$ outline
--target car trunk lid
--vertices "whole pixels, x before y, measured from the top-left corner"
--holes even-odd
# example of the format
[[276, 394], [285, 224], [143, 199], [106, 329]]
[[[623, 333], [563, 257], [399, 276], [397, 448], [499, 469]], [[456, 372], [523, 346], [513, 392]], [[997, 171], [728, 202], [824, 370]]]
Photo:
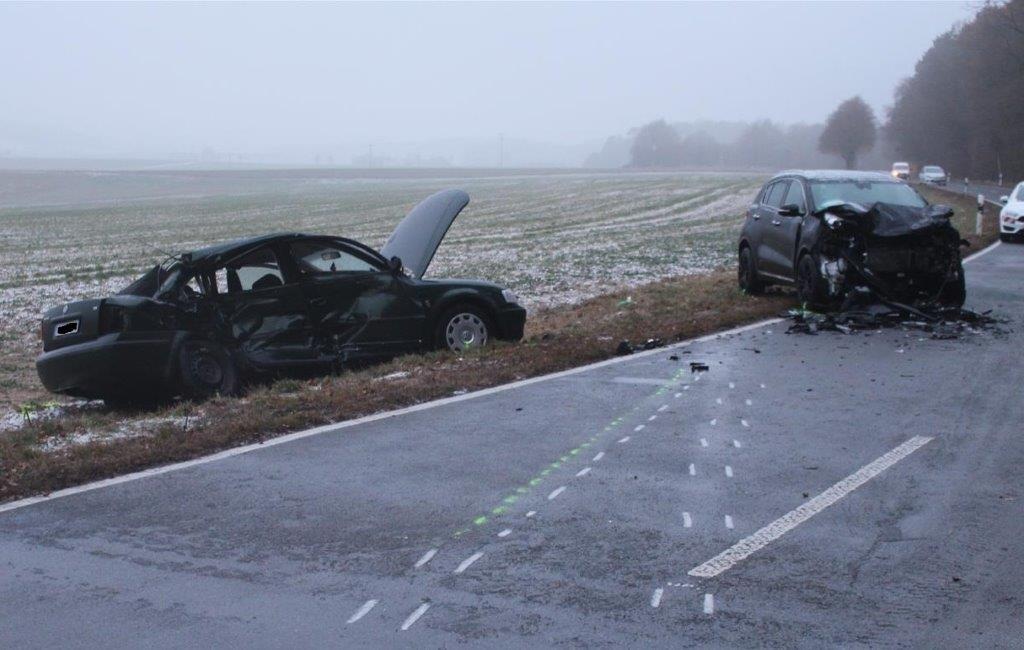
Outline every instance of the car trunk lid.
[[469, 202], [469, 196], [465, 191], [452, 189], [439, 192], [429, 197], [414, 207], [398, 225], [380, 251], [385, 258], [399, 257], [407, 271], [415, 278], [422, 278], [438, 247], [457, 216]]
[[44, 316], [41, 323], [41, 334], [44, 351], [49, 351], [92, 340], [99, 336], [100, 322], [100, 309], [104, 299], [90, 299], [66, 304], [47, 311]]

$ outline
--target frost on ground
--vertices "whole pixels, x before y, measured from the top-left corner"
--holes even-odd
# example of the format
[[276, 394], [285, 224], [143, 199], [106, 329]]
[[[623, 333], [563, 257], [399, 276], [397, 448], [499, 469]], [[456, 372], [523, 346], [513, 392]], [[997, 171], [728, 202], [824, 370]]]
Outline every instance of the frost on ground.
[[[473, 199], [444, 240], [428, 275], [492, 280], [516, 290], [529, 308], [571, 303], [619, 287], [646, 283], [668, 276], [704, 272], [731, 261], [742, 213], [757, 189], [758, 178], [731, 174], [665, 173], [550, 173], [460, 178], [455, 171], [449, 179], [405, 175], [390, 179], [364, 179], [325, 175], [282, 174], [266, 181], [248, 176], [232, 186], [215, 173], [185, 182], [180, 175], [113, 173], [103, 175], [104, 191], [118, 189], [121, 200], [82, 200], [78, 206], [62, 194], [61, 206], [41, 207], [37, 195], [19, 205], [17, 187], [0, 210], [0, 370], [0, 412], [16, 415], [23, 402], [53, 400], [38, 384], [32, 361], [39, 350], [38, 318], [44, 309], [66, 302], [113, 294], [165, 256], [161, 251], [184, 251], [235, 238], [268, 232], [297, 231], [343, 235], [380, 247], [394, 226], [415, 203], [441, 188], [462, 187]], [[72, 178], [62, 171], [61, 185], [89, 189], [89, 179]]]

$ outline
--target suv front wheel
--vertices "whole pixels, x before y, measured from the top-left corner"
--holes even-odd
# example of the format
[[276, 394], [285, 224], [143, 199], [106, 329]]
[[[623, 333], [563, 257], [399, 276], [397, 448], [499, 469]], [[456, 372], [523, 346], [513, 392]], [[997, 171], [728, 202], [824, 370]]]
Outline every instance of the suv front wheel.
[[801, 304], [816, 309], [821, 309], [829, 307], [829, 297], [827, 281], [820, 273], [814, 254], [806, 253], [799, 260], [797, 270], [797, 296]]

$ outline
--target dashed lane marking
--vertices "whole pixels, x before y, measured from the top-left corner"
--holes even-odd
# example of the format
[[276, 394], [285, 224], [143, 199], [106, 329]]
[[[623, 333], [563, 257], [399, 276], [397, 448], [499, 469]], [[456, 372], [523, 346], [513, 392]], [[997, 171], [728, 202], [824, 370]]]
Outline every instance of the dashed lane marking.
[[627, 442], [630, 441], [631, 437], [630, 436], [626, 436], [618, 440], [618, 443], [622, 444]]
[[689, 512], [683, 512], [683, 524], [685, 528], [690, 528], [692, 525], [692, 520], [691, 516]]
[[717, 425], [717, 418], [715, 418], [710, 421], [710, 425], [713, 426]]
[[701, 438], [700, 441], [701, 446], [704, 447], [708, 447], [708, 440], [707, 442], [706, 438]]
[[649, 416], [648, 421], [653, 421], [657, 419], [657, 415], [656, 414], [652, 414], [654, 415]]
[[726, 477], [732, 478], [733, 476], [733, 470], [731, 466], [727, 465], [726, 465], [724, 469]]
[[746, 428], [749, 428], [749, 422], [745, 419], [741, 419], [741, 425]]
[[714, 598], [712, 594], [706, 593], [704, 596], [703, 609], [704, 613], [710, 615], [714, 613]]
[[696, 472], [694, 463], [690, 463], [688, 469], [689, 475], [694, 476], [695, 476]]
[[591, 471], [591, 466], [590, 468], [589, 466], [582, 469], [578, 472], [576, 473], [576, 477], [582, 477], [586, 475]]
[[716, 403], [716, 404], [721, 405], [723, 404], [723, 399], [720, 397], [719, 397], [715, 399]]
[[690, 570], [689, 575], [696, 577], [708, 578], [715, 577], [830, 506], [873, 478], [877, 476], [932, 440], [931, 437], [915, 436], [830, 487], [823, 492], [702, 564]]
[[738, 440], [733, 439], [733, 446], [736, 448], [741, 448], [742, 446], [741, 442]]
[[528, 518], [531, 518], [536, 515], [536, 511], [531, 511], [528, 511], [525, 516]]
[[406, 618], [401, 627], [401, 631], [407, 631], [412, 625], [416, 623], [423, 614], [429, 609], [430, 605], [429, 603], [423, 603]]
[[638, 425], [634, 428], [634, 432], [638, 432], [643, 430], [645, 427], [645, 425], [641, 424], [639, 425]]
[[554, 490], [548, 495], [547, 499], [552, 500], [558, 497], [562, 493], [566, 490], [566, 486], [560, 486]]
[[656, 588], [653, 593], [650, 603], [652, 608], [658, 608], [660, 604], [663, 595], [664, 589], [662, 588]]
[[594, 462], [598, 462], [604, 457], [605, 453], [604, 451], [598, 453], [594, 456], [592, 460]]
[[508, 536], [513, 531], [509, 528], [506, 528], [498, 533], [498, 537], [499, 537], [503, 538]]
[[356, 622], [362, 618], [374, 608], [379, 601], [375, 599], [372, 599], [365, 602], [346, 622], [346, 624], [351, 624]]
[[732, 517], [729, 515], [725, 515], [724, 518], [725, 525], [727, 529], [733, 529], [734, 527], [734, 523]]
[[748, 406], [752, 406], [752, 400], [750, 399], [746, 399], [744, 403]]
[[419, 568], [427, 563], [435, 556], [439, 549], [430, 549], [421, 556], [419, 560], [415, 563], [414, 568]]
[[456, 574], [460, 574], [466, 571], [469, 567], [483, 556], [483, 552], [476, 552], [461, 562], [455, 570], [454, 573]]
[[729, 381], [728, 386], [730, 389], [734, 389], [735, 388], [735, 384], [734, 382], [730, 382]]
[[660, 407], [659, 406], [658, 412], [663, 412], [668, 409], [668, 404], [665, 404]]

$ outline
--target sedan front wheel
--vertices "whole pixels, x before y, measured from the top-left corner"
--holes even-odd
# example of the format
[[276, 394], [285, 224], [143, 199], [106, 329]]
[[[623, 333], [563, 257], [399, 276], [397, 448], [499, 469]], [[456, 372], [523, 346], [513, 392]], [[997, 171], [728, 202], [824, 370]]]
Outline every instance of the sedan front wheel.
[[484, 310], [474, 305], [466, 304], [459, 304], [445, 311], [438, 322], [437, 340], [438, 346], [456, 352], [463, 352], [485, 346], [488, 342], [491, 336], [492, 329], [489, 316]]

